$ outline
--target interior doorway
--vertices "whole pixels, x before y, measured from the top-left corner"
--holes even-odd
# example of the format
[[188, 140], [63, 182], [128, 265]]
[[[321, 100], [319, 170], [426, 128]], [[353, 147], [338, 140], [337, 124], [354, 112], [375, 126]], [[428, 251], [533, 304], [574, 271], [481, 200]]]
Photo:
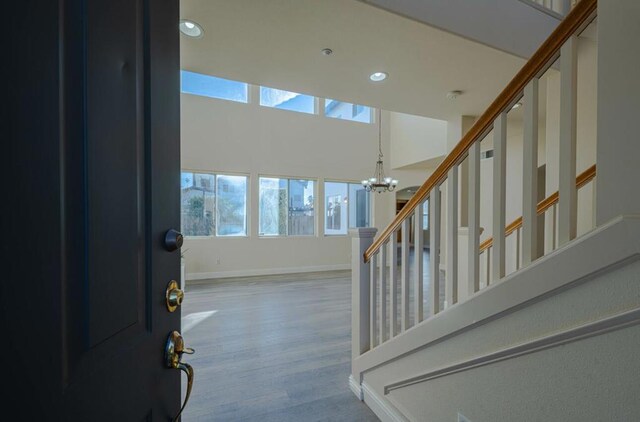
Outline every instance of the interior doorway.
[[[412, 186], [396, 191], [395, 208], [395, 213], [398, 214], [409, 201], [418, 190], [419, 186]], [[411, 219], [410, 222], [409, 241], [410, 245], [413, 245], [415, 240], [415, 228], [413, 219]], [[401, 242], [403, 235], [402, 230], [398, 230], [398, 242]], [[422, 212], [427, 216], [425, 219], [428, 223], [428, 209]], [[423, 239], [428, 242], [428, 231], [427, 236]], [[422, 227], [426, 227], [424, 223]]]

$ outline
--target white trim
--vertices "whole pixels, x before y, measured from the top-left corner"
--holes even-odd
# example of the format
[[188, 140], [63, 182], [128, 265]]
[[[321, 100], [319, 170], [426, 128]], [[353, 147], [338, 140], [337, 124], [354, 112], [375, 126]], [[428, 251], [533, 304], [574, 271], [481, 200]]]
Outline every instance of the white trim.
[[467, 300], [452, 306], [370, 351], [365, 353], [354, 360], [352, 372], [358, 375], [415, 351], [460, 334], [528, 306], [537, 300], [559, 293], [569, 285], [584, 280], [590, 275], [622, 263], [640, 259], [640, 216], [620, 216], [606, 224], [537, 260], [531, 265], [509, 275], [500, 282], [483, 289]]
[[432, 371], [386, 385], [384, 389], [384, 395], [388, 394], [392, 391], [401, 388], [484, 366], [563, 345], [635, 325], [640, 324], [640, 307], [629, 311], [624, 312], [573, 328], [555, 333], [524, 343], [443, 367]]
[[560, 21], [564, 19], [564, 15], [552, 9], [539, 4], [532, 0], [520, 0], [521, 2], [534, 8], [556, 19], [560, 20]]
[[409, 419], [405, 417], [402, 413], [385, 398], [379, 395], [370, 387], [364, 381], [361, 386], [363, 400], [382, 422], [409, 422]]
[[335, 265], [327, 265], [315, 266], [297, 267], [275, 268], [254, 269], [246, 270], [240, 270], [213, 272], [193, 273], [188, 273], [186, 276], [186, 280], [190, 281], [195, 280], [201, 280], [222, 278], [255, 276], [288, 274], [297, 273], [317, 272], [343, 270], [350, 270], [351, 268], [350, 264], [337, 264]]
[[363, 392], [361, 387], [352, 375], [350, 375], [348, 380], [349, 386], [351, 390], [356, 396], [360, 401], [364, 401], [364, 399]]

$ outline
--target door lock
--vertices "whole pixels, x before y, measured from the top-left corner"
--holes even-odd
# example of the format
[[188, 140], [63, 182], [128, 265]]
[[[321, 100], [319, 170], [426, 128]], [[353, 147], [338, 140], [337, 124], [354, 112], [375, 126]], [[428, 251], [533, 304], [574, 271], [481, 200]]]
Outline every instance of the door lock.
[[183, 244], [184, 237], [181, 233], [174, 229], [170, 229], [165, 233], [164, 244], [166, 250], [170, 252], [174, 251], [180, 248]]
[[184, 293], [179, 287], [177, 281], [171, 280], [167, 286], [166, 293], [166, 305], [169, 312], [174, 312], [181, 304], [184, 298]]

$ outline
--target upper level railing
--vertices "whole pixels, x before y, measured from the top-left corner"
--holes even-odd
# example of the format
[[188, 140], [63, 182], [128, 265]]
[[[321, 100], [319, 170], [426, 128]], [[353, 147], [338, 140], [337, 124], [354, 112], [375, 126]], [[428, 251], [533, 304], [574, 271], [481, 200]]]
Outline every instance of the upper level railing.
[[523, 3], [527, 4], [538, 9], [543, 12], [555, 17], [561, 19], [568, 14], [572, 7], [578, 1], [574, 0], [518, 0]]
[[[595, 17], [597, 12], [597, 0], [581, 0], [492, 103], [386, 228], [372, 241], [374, 229], [360, 229], [352, 250], [353, 268], [353, 342], [354, 358], [452, 305], [473, 295], [483, 286], [499, 282], [507, 273], [507, 256], [516, 256], [516, 270], [527, 266], [545, 253], [541, 246], [539, 214], [552, 210], [552, 250], [567, 243], [577, 236], [578, 216], [578, 189], [595, 179], [595, 165], [576, 177], [577, 157], [577, 106], [578, 36]], [[559, 95], [557, 192], [539, 202], [538, 181], [539, 79], [559, 60]], [[507, 133], [507, 115], [517, 103], [522, 103], [522, 217], [506, 226]], [[480, 244], [481, 142], [493, 132], [492, 181], [487, 188], [492, 189], [491, 206], [482, 210], [490, 213], [491, 238]], [[465, 221], [468, 226], [468, 239], [459, 245], [459, 237], [463, 235], [458, 223], [461, 212], [459, 188], [459, 170], [464, 161], [466, 168]], [[423, 206], [429, 206], [429, 250], [427, 258], [423, 258], [424, 235]], [[507, 235], [516, 233], [516, 253], [507, 252]], [[423, 286], [427, 279], [428, 299], [424, 300]], [[486, 254], [486, 263], [482, 271], [481, 254]], [[398, 244], [400, 230], [402, 234], [399, 249]]]
[[[559, 201], [559, 192], [556, 191], [538, 203], [537, 208], [537, 214], [539, 215], [543, 214], [552, 207], [556, 206]], [[593, 165], [582, 173], [576, 178], [576, 186], [578, 190], [594, 179], [596, 175], [596, 165]], [[522, 217], [519, 217], [505, 227], [505, 236], [507, 236], [522, 228], [523, 222]], [[480, 244], [479, 251], [481, 253], [492, 246], [493, 238], [489, 238]]]

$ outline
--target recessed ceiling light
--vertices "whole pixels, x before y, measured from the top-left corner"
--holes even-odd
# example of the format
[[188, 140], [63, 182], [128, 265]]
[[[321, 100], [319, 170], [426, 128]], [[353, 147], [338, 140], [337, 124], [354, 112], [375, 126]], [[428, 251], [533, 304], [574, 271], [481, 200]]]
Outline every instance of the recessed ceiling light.
[[459, 96], [463, 94], [463, 92], [459, 90], [452, 90], [454, 91], [449, 91], [446, 95], [447, 99], [452, 100], [454, 100]]
[[328, 48], [325, 48], [321, 50], [321, 53], [324, 55], [328, 56], [332, 54], [333, 53], [332, 49]]
[[378, 82], [385, 80], [388, 76], [388, 73], [384, 72], [376, 72], [372, 74], [369, 77], [371, 81]]
[[512, 110], [514, 110], [522, 106], [522, 104], [523, 103], [519, 102], [517, 103], [512, 106]]
[[179, 28], [182, 33], [187, 36], [194, 38], [201, 38], [204, 32], [201, 26], [197, 23], [193, 21], [189, 20], [181, 20], [179, 24]]

